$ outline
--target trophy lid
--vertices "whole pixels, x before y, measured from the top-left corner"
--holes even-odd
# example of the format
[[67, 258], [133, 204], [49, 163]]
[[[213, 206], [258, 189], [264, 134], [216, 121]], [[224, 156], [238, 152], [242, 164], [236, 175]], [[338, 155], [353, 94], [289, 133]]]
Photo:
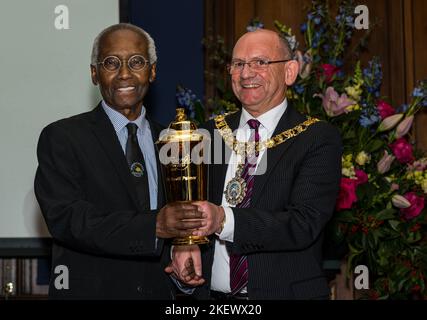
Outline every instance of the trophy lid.
[[184, 108], [176, 108], [176, 116], [174, 121], [170, 123], [166, 133], [159, 137], [159, 142], [167, 143], [168, 142], [193, 141], [202, 141], [204, 136], [197, 131], [197, 127], [193, 121], [187, 119]]

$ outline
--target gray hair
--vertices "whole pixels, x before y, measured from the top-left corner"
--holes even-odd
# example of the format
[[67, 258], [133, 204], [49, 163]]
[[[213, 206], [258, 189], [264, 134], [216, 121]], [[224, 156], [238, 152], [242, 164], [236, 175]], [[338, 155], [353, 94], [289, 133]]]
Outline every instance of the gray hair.
[[130, 30], [144, 37], [147, 41], [148, 47], [149, 63], [152, 64], [156, 63], [157, 61], [156, 47], [153, 39], [146, 31], [139, 27], [128, 23], [120, 23], [108, 27], [101, 31], [95, 39], [93, 43], [91, 58], [91, 65], [97, 65], [98, 60], [100, 41], [101, 38], [108, 34], [118, 30]]

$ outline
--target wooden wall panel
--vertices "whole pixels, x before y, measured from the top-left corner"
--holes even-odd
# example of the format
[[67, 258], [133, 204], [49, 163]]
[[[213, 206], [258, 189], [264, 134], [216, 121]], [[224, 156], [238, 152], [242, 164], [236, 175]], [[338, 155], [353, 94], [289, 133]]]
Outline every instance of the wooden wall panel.
[[307, 10], [311, 2], [310, 0], [287, 0], [283, 1], [271, 0], [257, 0], [256, 12], [257, 16], [264, 22], [267, 29], [275, 30], [274, 21], [277, 20], [289, 27], [291, 27], [293, 32], [296, 36], [298, 41], [302, 43], [304, 38], [300, 32], [300, 26], [305, 20]]
[[236, 14], [235, 19], [235, 26], [233, 43], [243, 34], [246, 32], [246, 27], [249, 21], [257, 16], [256, 9], [256, 2], [258, 1], [252, 0], [234, 0], [235, 4], [235, 10]]
[[[373, 27], [369, 42], [368, 51], [361, 55], [362, 65], [366, 66], [368, 61], [374, 56], [378, 56], [383, 66], [383, 84], [381, 93], [395, 107], [408, 102], [414, 85], [416, 81], [427, 77], [427, 43], [426, 39], [427, 29], [427, 1], [423, 0], [361, 0], [356, 3], [367, 5], [369, 9], [371, 27]], [[274, 19], [292, 28], [299, 42], [303, 44], [303, 39], [300, 33], [300, 26], [306, 19], [307, 7], [311, 4], [311, 0], [207, 0], [210, 6], [206, 14], [215, 16], [216, 32], [224, 37], [227, 44], [231, 46], [246, 30], [246, 26], [251, 19], [257, 17], [263, 22], [268, 29], [274, 29]], [[426, 111], [417, 116], [414, 132], [419, 147], [427, 151], [427, 113]], [[365, 32], [355, 30], [352, 46]], [[354, 58], [348, 53], [346, 64], [352, 63]], [[332, 9], [334, 11], [334, 1], [330, 1]], [[373, 26], [377, 21], [378, 25]]]
[[[234, 42], [234, 33], [235, 25], [234, 27], [235, 18], [234, 1], [222, 0], [205, 0], [204, 4], [205, 18], [205, 39], [211, 36], [215, 37], [220, 36], [224, 39], [226, 46], [231, 48]], [[221, 75], [211, 75], [215, 74], [214, 69], [215, 69], [214, 64], [210, 58], [213, 54], [213, 50], [205, 50], [205, 68], [206, 72], [205, 79], [205, 100], [212, 98], [218, 93], [215, 88], [216, 78]]]
[[[383, 82], [381, 94], [385, 96], [390, 97], [389, 81], [391, 76], [391, 71], [389, 68], [390, 64], [388, 46], [389, 41], [388, 20], [387, 21], [388, 13], [387, 0], [378, 1], [372, 0], [366, 3], [369, 9], [370, 19], [372, 23], [374, 19], [378, 19], [379, 23], [375, 28], [371, 34], [369, 41], [368, 51], [362, 54], [363, 60], [365, 63], [374, 56], [379, 56], [382, 64], [383, 78]], [[391, 101], [394, 107], [395, 103]]]
[[393, 5], [387, 5], [387, 12], [388, 14], [386, 18], [387, 27], [385, 31], [388, 35], [388, 38], [386, 43], [389, 56], [387, 60], [388, 63], [383, 66], [384, 71], [387, 71], [388, 78], [385, 78], [384, 84], [387, 85], [388, 90], [387, 94], [395, 107], [399, 106], [406, 101], [406, 79], [405, 66], [404, 19], [404, 1], [392, 0]]
[[[427, 13], [427, 1], [423, 0], [412, 0], [412, 25], [413, 49], [412, 54], [414, 63], [413, 64], [413, 83], [423, 79], [427, 79], [427, 21], [426, 17]], [[415, 135], [418, 147], [427, 152], [427, 108], [423, 108], [425, 109], [417, 115], [415, 130]], [[411, 94], [412, 90], [408, 90], [408, 94]], [[407, 48], [406, 47], [407, 52], [411, 53]]]

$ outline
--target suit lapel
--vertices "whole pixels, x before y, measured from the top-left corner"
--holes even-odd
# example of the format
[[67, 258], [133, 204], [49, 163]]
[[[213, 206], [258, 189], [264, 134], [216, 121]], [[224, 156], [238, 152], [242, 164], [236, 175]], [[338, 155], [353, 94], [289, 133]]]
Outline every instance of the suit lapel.
[[[265, 157], [267, 157], [267, 165], [265, 173], [255, 176], [253, 193], [251, 200], [251, 207], [256, 206], [260, 198], [272, 172], [285, 154], [289, 147], [294, 143], [295, 139], [292, 138], [287, 141], [274, 148], [267, 149], [263, 156], [263, 159], [261, 159], [261, 163], [265, 161]], [[272, 137], [286, 130], [291, 128], [304, 121], [306, 118], [294, 110], [288, 102], [288, 107], [282, 116], [272, 136]]]
[[129, 168], [127, 162], [113, 126], [107, 115], [105, 113], [100, 104], [92, 111], [91, 118], [92, 130], [105, 152], [105, 157], [109, 158], [113, 165], [125, 188], [134, 202], [135, 206], [138, 206], [135, 187], [129, 173]]

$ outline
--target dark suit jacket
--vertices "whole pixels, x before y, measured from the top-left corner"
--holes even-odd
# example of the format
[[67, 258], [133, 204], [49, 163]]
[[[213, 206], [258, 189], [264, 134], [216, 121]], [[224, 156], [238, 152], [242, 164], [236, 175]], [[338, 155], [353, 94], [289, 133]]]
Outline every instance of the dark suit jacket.
[[[149, 211], [149, 204], [138, 203], [136, 192], [123, 151], [110, 120], [100, 105], [91, 111], [52, 123], [42, 130], [37, 151], [39, 164], [35, 180], [35, 193], [50, 232], [54, 240], [52, 255], [52, 270], [49, 294], [51, 298], [68, 299], [169, 299], [173, 298], [170, 280], [163, 271], [169, 257], [169, 250], [160, 239], [155, 246], [156, 215], [157, 211]], [[55, 268], [59, 265], [65, 265], [69, 271], [69, 290], [55, 288]], [[161, 127], [150, 121], [153, 140], [157, 140]], [[163, 184], [159, 182], [158, 207], [162, 208], [164, 201]], [[158, 160], [158, 179], [162, 179]]]
[[[266, 173], [255, 176], [253, 194], [249, 208], [233, 208], [235, 221], [234, 242], [229, 249], [236, 254], [248, 255], [248, 294], [250, 299], [311, 299], [328, 297], [329, 293], [326, 279], [322, 271], [322, 230], [332, 215], [341, 177], [341, 141], [338, 131], [326, 122], [318, 122], [299, 135], [265, 152], [263, 157], [267, 156], [267, 166]], [[227, 164], [217, 165], [210, 165], [210, 202], [221, 205]], [[195, 294], [200, 298], [208, 298], [214, 245], [213, 240], [210, 245], [203, 247], [203, 271], [208, 283], [203, 287], [198, 289]], [[278, 124], [273, 136], [306, 120], [306, 119], [289, 105]], [[232, 130], [238, 129], [241, 111], [225, 118]], [[214, 121], [209, 121], [205, 127], [212, 133], [215, 128]], [[221, 139], [217, 132], [215, 139]], [[225, 148], [223, 143], [223, 156]]]

